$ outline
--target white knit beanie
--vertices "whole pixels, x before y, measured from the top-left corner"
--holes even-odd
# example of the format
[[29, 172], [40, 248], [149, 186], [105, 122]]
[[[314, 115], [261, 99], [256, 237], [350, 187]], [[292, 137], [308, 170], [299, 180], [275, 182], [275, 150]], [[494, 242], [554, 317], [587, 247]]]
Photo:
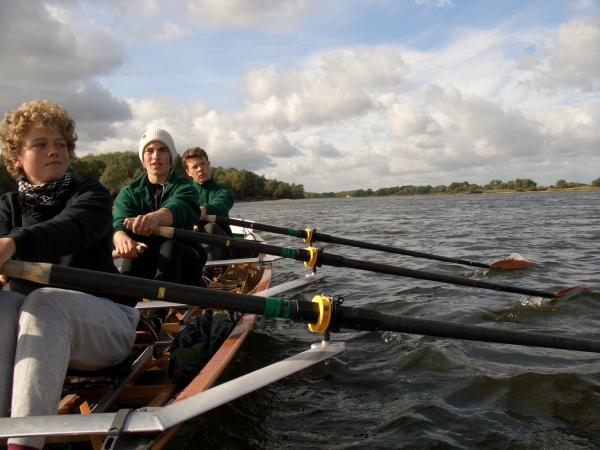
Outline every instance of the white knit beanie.
[[158, 141], [164, 144], [168, 147], [170, 153], [171, 161], [171, 167], [174, 167], [177, 158], [177, 154], [174, 142], [172, 136], [166, 131], [162, 129], [158, 128], [151, 128], [145, 132], [140, 141], [139, 150], [139, 157], [143, 165], [143, 153], [144, 149], [149, 143], [154, 141]]

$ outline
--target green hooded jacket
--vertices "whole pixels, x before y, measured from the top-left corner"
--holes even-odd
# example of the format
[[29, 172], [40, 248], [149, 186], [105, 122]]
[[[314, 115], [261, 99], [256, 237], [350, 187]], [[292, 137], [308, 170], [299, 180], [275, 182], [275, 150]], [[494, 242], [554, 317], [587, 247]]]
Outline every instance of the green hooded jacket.
[[[123, 223], [124, 219], [144, 215], [162, 208], [167, 208], [172, 212], [174, 220], [172, 226], [179, 229], [192, 230], [200, 215], [198, 204], [198, 192], [194, 189], [193, 182], [186, 177], [180, 177], [172, 171], [165, 185], [160, 204], [156, 208], [154, 198], [147, 183], [148, 178], [146, 173], [127, 186], [123, 187], [115, 199], [113, 213], [113, 222], [114, 232], [123, 231], [131, 238], [137, 241], [149, 245], [149, 251], [158, 252], [166, 238], [155, 235], [148, 236], [134, 235], [132, 231], [127, 229]], [[195, 249], [200, 257], [206, 256], [206, 252], [200, 244], [194, 243], [187, 243], [191, 248]]]
[[[214, 215], [224, 217], [229, 217], [229, 212], [233, 206], [235, 201], [235, 196], [232, 190], [226, 186], [215, 182], [213, 178], [201, 184], [194, 182], [195, 187], [198, 191], [200, 198], [200, 206], [206, 208], [208, 215]], [[199, 220], [198, 224], [202, 227], [208, 222]], [[231, 233], [228, 225], [223, 225], [222, 228]]]

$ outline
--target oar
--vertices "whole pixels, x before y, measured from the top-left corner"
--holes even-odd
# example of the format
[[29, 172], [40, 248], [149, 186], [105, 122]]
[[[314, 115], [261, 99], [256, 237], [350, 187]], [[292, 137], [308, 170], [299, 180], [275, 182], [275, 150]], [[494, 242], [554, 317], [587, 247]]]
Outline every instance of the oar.
[[[143, 254], [146, 249], [146, 247], [141, 245], [137, 245], [136, 248], [137, 255], [138, 254]], [[122, 257], [121, 256], [116, 250], [113, 250], [112, 254], [112, 258], [114, 259], [118, 259]]]
[[405, 255], [414, 257], [441, 261], [476, 267], [491, 269], [516, 269], [536, 266], [535, 264], [524, 259], [519, 255], [514, 253], [506, 259], [489, 264], [462, 259], [453, 258], [420, 252], [408, 250], [396, 247], [352, 240], [333, 236], [317, 232], [311, 229], [299, 230], [280, 227], [243, 220], [210, 215], [203, 218], [208, 222], [232, 225], [301, 238], [306, 242], [316, 241], [343, 245], [385, 252]]
[[220, 309], [287, 319], [307, 323], [312, 331], [322, 333], [327, 331], [338, 332], [341, 328], [368, 331], [389, 331], [449, 338], [600, 353], [600, 341], [536, 333], [502, 330], [478, 326], [398, 316], [387, 315], [374, 310], [342, 306], [343, 299], [317, 296], [311, 301], [291, 300], [232, 293], [152, 280], [142, 280], [138, 278], [44, 263], [31, 263], [9, 260], [0, 269], [0, 274], [29, 280], [42, 284], [77, 290], [87, 290], [91, 286], [98, 292], [160, 300], [208, 308]]
[[558, 292], [554, 292], [522, 288], [482, 281], [439, 274], [376, 263], [355, 260], [338, 255], [324, 253], [312, 247], [305, 249], [294, 249], [258, 243], [253, 241], [232, 239], [200, 232], [195, 232], [168, 227], [157, 226], [152, 233], [171, 239], [237, 248], [257, 252], [269, 254], [302, 261], [309, 267], [325, 265], [337, 267], [345, 267], [385, 274], [394, 275], [471, 287], [548, 298], [553, 298], [578, 292], [586, 292], [592, 289], [596, 290], [600, 287], [575, 286]]

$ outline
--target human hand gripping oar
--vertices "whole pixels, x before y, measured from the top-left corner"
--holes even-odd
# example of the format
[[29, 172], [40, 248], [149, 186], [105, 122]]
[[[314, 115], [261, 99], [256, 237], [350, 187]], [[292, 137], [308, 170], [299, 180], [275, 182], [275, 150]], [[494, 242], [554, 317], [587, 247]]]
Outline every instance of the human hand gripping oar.
[[[137, 245], [135, 248], [137, 254], [141, 254], [148, 248], [142, 245]], [[114, 259], [118, 259], [122, 257], [121, 256], [116, 250], [113, 250], [112, 254], [112, 258]]]
[[405, 255], [415, 257], [490, 269], [516, 269], [536, 266], [535, 264], [524, 259], [519, 255], [515, 253], [505, 259], [489, 264], [454, 258], [447, 257], [403, 249], [401, 248], [358, 241], [337, 237], [317, 232], [311, 229], [302, 230], [298, 230], [280, 227], [243, 220], [217, 216], [209, 215], [202, 219], [213, 223], [234, 225], [279, 234], [301, 238], [306, 242], [316, 241], [344, 245], [372, 250]]
[[384, 314], [374, 310], [342, 306], [343, 299], [317, 296], [311, 301], [281, 299], [210, 290], [203, 288], [132, 277], [44, 263], [32, 263], [9, 260], [0, 269], [0, 274], [12, 277], [25, 279], [42, 284], [77, 290], [86, 290], [92, 285], [97, 292], [155, 299], [201, 307], [235, 311], [308, 323], [311, 331], [321, 333], [329, 331], [338, 332], [341, 328], [365, 331], [388, 331], [458, 339], [600, 353], [600, 341], [595, 340], [507, 330]]
[[356, 260], [337, 255], [327, 254], [313, 247], [305, 249], [294, 249], [258, 243], [246, 240], [236, 240], [200, 232], [195, 232], [168, 227], [157, 226], [152, 233], [171, 239], [216, 245], [236, 248], [279, 256], [304, 262], [309, 267], [325, 265], [337, 267], [346, 267], [378, 273], [401, 276], [477, 288], [514, 293], [547, 298], [553, 298], [577, 292], [586, 292], [592, 289], [600, 289], [600, 286], [587, 287], [583, 286], [572, 287], [558, 292], [553, 292], [510, 286], [488, 282], [439, 274], [393, 266]]

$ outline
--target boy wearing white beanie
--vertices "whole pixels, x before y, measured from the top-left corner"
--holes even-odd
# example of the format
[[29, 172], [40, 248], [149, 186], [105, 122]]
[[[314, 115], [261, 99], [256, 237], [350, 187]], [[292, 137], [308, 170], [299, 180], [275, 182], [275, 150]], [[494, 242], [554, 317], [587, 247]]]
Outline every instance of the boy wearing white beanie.
[[[182, 229], [191, 230], [199, 217], [198, 194], [191, 180], [186, 177], [180, 177], [173, 170], [177, 155], [173, 138], [165, 129], [151, 128], [144, 133], [140, 141], [139, 156], [146, 173], [132, 183], [121, 190], [115, 200], [113, 212], [113, 223], [114, 229], [113, 242], [116, 251], [124, 260], [121, 270], [123, 274], [144, 278], [197, 286], [202, 284], [202, 269], [206, 260], [206, 252], [200, 244], [191, 243], [187, 245], [151, 234], [156, 226], [168, 226]], [[139, 256], [135, 248], [139, 245], [146, 247], [146, 251]], [[133, 229], [126, 229], [130, 222]]]

